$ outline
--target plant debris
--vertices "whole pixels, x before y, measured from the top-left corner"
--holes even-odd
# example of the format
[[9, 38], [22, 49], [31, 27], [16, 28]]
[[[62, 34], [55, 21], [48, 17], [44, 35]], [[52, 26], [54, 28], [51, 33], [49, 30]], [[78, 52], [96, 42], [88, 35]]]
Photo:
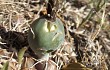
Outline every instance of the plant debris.
[[[65, 69], [74, 70], [74, 68], [70, 67], [72, 69], [68, 69], [69, 65], [73, 65], [73, 67], [75, 63], [80, 65], [84, 65], [82, 67], [83, 70], [89, 69], [96, 70], [109, 70], [110, 68], [110, 13], [109, 9], [110, 5], [110, 1], [108, 0], [57, 0], [58, 6], [55, 15], [62, 20], [63, 24], [65, 28], [65, 41], [60, 48], [50, 54], [50, 57], [48, 61], [45, 60], [46, 64], [44, 68], [45, 69], [50, 70], [54, 69], [55, 70], [60, 70], [64, 68]], [[39, 64], [37, 58], [35, 54], [29, 47], [27, 39], [27, 33], [30, 27], [30, 25], [34, 20], [39, 18], [41, 16], [47, 14], [46, 5], [47, 1], [49, 0], [0, 0], [0, 70], [2, 69], [6, 69], [15, 70], [19, 68], [18, 56], [18, 52], [23, 48], [26, 47], [28, 48], [24, 54], [22, 61], [21, 68], [19, 69], [26, 70], [37, 70], [35, 69], [41, 70], [41, 68], [40, 68], [43, 64], [42, 59]]]

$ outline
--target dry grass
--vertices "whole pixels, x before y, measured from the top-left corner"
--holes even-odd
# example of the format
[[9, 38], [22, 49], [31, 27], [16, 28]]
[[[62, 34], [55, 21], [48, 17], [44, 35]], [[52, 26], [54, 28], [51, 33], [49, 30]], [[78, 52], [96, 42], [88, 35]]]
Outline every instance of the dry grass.
[[[59, 0], [62, 2], [59, 2], [60, 7], [59, 7], [57, 16], [64, 22], [65, 30], [66, 34], [65, 39], [65, 41], [61, 48], [54, 52], [52, 56], [50, 57], [51, 59], [47, 61], [47, 70], [52, 70], [52, 69], [56, 70], [61, 68], [66, 65], [67, 65], [72, 62], [78, 62], [84, 65], [89, 68], [93, 69], [94, 70], [109, 70], [110, 68], [110, 10], [110, 1], [104, 0], [78, 0]], [[28, 47], [27, 38], [27, 34], [29, 27], [30, 24], [36, 19], [40, 17], [40, 12], [46, 13], [45, 12], [45, 7], [43, 4], [39, 4], [39, 0], [0, 0], [0, 36], [1, 34], [0, 43], [0, 69], [2, 68], [7, 61], [9, 61], [9, 63], [7, 65], [10, 70], [19, 70], [19, 68], [22, 68], [22, 70], [36, 70], [36, 67], [39, 68], [37, 65], [33, 66], [37, 60], [33, 55], [34, 55], [32, 51], [31, 53], [30, 50], [24, 51], [25, 53], [22, 59], [23, 59], [21, 63], [19, 63], [18, 58], [18, 51], [23, 47]], [[11, 31], [14, 32], [14, 36], [12, 35]], [[5, 31], [8, 34], [4, 35]], [[14, 38], [19, 37], [16, 39]], [[26, 43], [26, 44], [23, 43], [27, 42]]]

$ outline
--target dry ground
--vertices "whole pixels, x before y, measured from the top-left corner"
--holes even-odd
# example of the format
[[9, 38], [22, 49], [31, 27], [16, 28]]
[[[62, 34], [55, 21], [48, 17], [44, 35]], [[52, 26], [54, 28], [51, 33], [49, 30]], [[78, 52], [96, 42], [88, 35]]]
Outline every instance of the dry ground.
[[[59, 0], [59, 7], [56, 15], [61, 19], [64, 24], [65, 28], [65, 32], [66, 36], [65, 37], [65, 41], [61, 47], [61, 48], [57, 50], [51, 54], [52, 57], [46, 62], [48, 63], [47, 70], [59, 70], [63, 68], [63, 70], [91, 70], [89, 69], [96, 70], [110, 70], [110, 1], [108, 0], [63, 0]], [[25, 70], [37, 70], [35, 69], [40, 67], [36, 65], [33, 64], [35, 64], [37, 60], [34, 54], [29, 47], [27, 50], [28, 45], [27, 38], [28, 34], [27, 33], [29, 29], [29, 25], [36, 19], [40, 17], [40, 14], [44, 14], [46, 13], [46, 9], [45, 5], [41, 2], [42, 0], [0, 0], [0, 69], [7, 70], [7, 69], [14, 70], [20, 70], [18, 69]], [[21, 53], [17, 52], [21, 51]], [[22, 49], [22, 50], [19, 49], [23, 48]]]

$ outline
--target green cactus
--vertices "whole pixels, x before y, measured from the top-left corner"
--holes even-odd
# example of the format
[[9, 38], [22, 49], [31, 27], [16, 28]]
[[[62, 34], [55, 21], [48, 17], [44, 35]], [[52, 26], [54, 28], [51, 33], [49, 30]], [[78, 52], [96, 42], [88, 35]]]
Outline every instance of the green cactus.
[[30, 31], [29, 29], [28, 39], [29, 45], [31, 49], [35, 52], [39, 59], [40, 58], [41, 58], [47, 55], [48, 53], [49, 55], [49, 52], [53, 51], [60, 47], [61, 45], [64, 41], [65, 36], [63, 23], [61, 21], [59, 18], [56, 18], [55, 21], [51, 21], [46, 19], [47, 18], [40, 18], [36, 20], [31, 24], [30, 28], [31, 27]]

